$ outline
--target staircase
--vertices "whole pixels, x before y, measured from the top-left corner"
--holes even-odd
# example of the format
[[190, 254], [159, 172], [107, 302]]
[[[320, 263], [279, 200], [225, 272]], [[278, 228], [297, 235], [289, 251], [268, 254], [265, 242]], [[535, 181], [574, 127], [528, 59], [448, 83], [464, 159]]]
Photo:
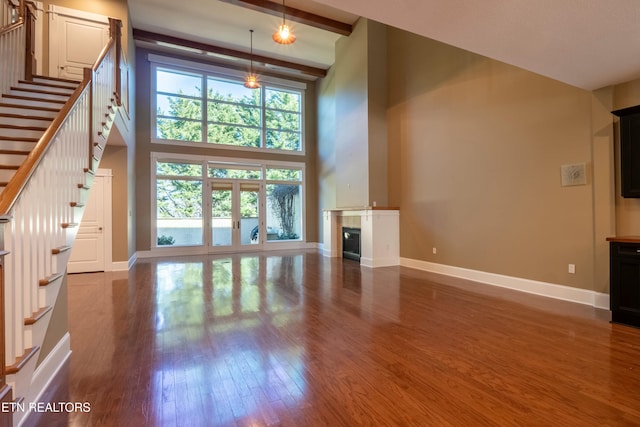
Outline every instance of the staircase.
[[[21, 424], [29, 414], [29, 404], [38, 400], [45, 387], [70, 353], [68, 334], [58, 340], [53, 349], [43, 349], [61, 286], [65, 280], [67, 263], [94, 177], [120, 104], [121, 66], [120, 21], [111, 20], [110, 39], [93, 67], [85, 70], [83, 82], [32, 75], [33, 65], [28, 6], [26, 0], [0, 0], [0, 133], [0, 323], [0, 405], [12, 405], [13, 412], [0, 411], [0, 426]], [[11, 18], [3, 24], [2, 16]], [[17, 9], [21, 19], [15, 19]]]
[[35, 147], [37, 143], [59, 113], [63, 106], [78, 86], [78, 82], [42, 77], [34, 77], [32, 81], [19, 81], [16, 85], [11, 87], [9, 93], [0, 96], [0, 194], [17, 171], [19, 167]]

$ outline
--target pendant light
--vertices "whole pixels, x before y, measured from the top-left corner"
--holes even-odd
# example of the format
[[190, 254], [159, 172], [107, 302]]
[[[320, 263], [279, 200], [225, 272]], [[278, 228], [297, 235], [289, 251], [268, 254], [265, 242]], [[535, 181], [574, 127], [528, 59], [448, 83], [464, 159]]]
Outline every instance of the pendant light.
[[250, 73], [246, 78], [244, 84], [245, 87], [251, 89], [256, 89], [260, 87], [260, 85], [257, 77], [254, 73], [253, 68], [253, 42], [252, 44], [254, 30], [250, 28], [250, 38], [251, 42], [250, 49]]
[[291, 44], [295, 42], [296, 36], [292, 32], [288, 25], [286, 25], [285, 20], [285, 12], [286, 8], [285, 5], [285, 1], [283, 0], [283, 9], [282, 25], [280, 25], [277, 31], [273, 35], [273, 40], [280, 44]]

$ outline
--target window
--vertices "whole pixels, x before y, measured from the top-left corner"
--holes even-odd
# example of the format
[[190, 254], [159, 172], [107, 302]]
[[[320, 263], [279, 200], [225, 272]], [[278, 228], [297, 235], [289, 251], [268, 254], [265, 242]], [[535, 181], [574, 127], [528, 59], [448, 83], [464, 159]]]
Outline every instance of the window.
[[[244, 245], [252, 246], [287, 241], [301, 241], [303, 237], [304, 207], [303, 203], [304, 163], [217, 158], [164, 153], [152, 153], [152, 167], [155, 172], [152, 187], [156, 197], [151, 201], [156, 217], [152, 224], [153, 247], [196, 246], [230, 250], [240, 248]], [[239, 226], [229, 227], [231, 223]]]
[[202, 165], [198, 164], [167, 162], [156, 162], [156, 216], [157, 246], [164, 246], [173, 245], [177, 246], [198, 245], [203, 245], [203, 222], [202, 199], [203, 192], [202, 171]]
[[302, 189], [302, 170], [290, 168], [266, 168], [267, 186], [267, 228], [268, 232], [267, 236], [267, 240], [297, 240], [301, 238], [302, 222], [302, 205], [301, 201]]
[[303, 89], [286, 87], [286, 82], [278, 84], [263, 81], [260, 89], [245, 89], [240, 74], [236, 77], [209, 72], [195, 72], [162, 65], [154, 65], [152, 69], [155, 76], [155, 141], [168, 143], [175, 142], [220, 145], [234, 148], [280, 150], [291, 152], [301, 152], [303, 148]]

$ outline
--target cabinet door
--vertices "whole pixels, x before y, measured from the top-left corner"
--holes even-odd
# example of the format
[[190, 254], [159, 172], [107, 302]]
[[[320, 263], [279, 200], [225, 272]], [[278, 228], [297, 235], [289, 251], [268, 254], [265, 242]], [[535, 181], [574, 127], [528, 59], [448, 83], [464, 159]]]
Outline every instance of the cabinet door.
[[611, 286], [610, 305], [612, 313], [612, 320], [615, 322], [623, 323], [640, 327], [640, 245], [624, 244], [617, 244], [611, 246]]
[[621, 138], [621, 167], [622, 189], [622, 196], [626, 198], [640, 198], [640, 114], [627, 115], [621, 118], [620, 124]]

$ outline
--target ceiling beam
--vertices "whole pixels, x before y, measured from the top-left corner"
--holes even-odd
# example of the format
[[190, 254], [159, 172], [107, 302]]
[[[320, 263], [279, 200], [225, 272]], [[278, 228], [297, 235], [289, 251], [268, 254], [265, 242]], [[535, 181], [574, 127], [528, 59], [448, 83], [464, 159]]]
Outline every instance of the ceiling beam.
[[324, 69], [272, 58], [232, 49], [184, 39], [133, 28], [133, 40], [155, 44], [173, 45], [173, 46], [199, 50], [204, 54], [211, 53], [260, 63], [268, 64], [293, 70], [298, 71], [304, 74], [315, 77], [325, 77], [328, 71]]
[[349, 36], [353, 30], [352, 24], [341, 22], [318, 15], [270, 1], [266, 0], [221, 0], [221, 1], [250, 9], [267, 14], [280, 17], [285, 13], [287, 20], [294, 21], [306, 25], [346, 36]]

